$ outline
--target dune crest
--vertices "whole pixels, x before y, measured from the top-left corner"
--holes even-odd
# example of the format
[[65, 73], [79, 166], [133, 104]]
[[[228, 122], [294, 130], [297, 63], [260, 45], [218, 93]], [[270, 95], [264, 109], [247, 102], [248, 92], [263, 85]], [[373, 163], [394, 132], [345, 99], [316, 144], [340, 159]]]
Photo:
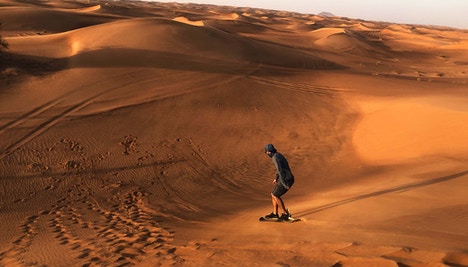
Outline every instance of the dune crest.
[[319, 28], [321, 29], [314, 30], [309, 33], [310, 36], [315, 39], [319, 39], [326, 38], [334, 34], [345, 33], [345, 30], [342, 28]]
[[177, 17], [172, 20], [187, 24], [194, 26], [204, 26], [204, 22], [202, 21], [191, 21], [184, 17]]
[[97, 5], [92, 6], [79, 9], [78, 9], [75, 11], [82, 12], [91, 12], [96, 11], [100, 9], [101, 9], [101, 5], [99, 4]]
[[[225, 14], [216, 16], [215, 19], [224, 20], [236, 20], [240, 18], [241, 16], [239, 14], [235, 13], [230, 13], [232, 14]], [[251, 14], [245, 13], [243, 13], [242, 16], [249, 17], [250, 15]]]

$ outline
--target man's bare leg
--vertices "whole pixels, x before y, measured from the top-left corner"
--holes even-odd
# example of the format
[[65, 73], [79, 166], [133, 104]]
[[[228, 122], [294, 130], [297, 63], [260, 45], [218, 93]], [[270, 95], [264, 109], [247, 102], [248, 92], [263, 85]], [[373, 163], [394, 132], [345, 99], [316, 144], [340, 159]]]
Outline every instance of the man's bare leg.
[[277, 202], [275, 198], [277, 198], [272, 194], [271, 193], [272, 199], [273, 213], [276, 214], [278, 214], [278, 206]]
[[283, 200], [279, 197], [274, 196], [276, 195], [271, 194], [272, 198], [272, 201], [275, 214], [278, 214], [278, 209], [280, 206], [284, 213], [288, 213], [288, 212], [285, 207]]

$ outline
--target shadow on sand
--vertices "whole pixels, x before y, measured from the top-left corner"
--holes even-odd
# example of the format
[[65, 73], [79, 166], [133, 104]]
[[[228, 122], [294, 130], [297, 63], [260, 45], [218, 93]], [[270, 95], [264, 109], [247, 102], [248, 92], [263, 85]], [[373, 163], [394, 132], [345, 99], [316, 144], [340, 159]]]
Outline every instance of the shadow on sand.
[[306, 210], [297, 213], [296, 216], [304, 216], [308, 215], [339, 206], [343, 205], [360, 200], [392, 193], [402, 192], [411, 190], [426, 186], [444, 182], [464, 176], [468, 174], [468, 170], [465, 171], [445, 176], [417, 182], [407, 184], [393, 187], [381, 190], [366, 194], [361, 195], [338, 201]]

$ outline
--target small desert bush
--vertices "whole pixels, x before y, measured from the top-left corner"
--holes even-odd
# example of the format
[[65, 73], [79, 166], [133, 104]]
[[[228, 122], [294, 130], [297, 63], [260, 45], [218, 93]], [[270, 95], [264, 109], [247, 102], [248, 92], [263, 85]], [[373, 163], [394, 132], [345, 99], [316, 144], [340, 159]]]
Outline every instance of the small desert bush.
[[6, 68], [0, 72], [2, 76], [6, 77], [10, 77], [13, 76], [18, 75], [18, 70], [16, 68], [10, 67], [8, 67]]

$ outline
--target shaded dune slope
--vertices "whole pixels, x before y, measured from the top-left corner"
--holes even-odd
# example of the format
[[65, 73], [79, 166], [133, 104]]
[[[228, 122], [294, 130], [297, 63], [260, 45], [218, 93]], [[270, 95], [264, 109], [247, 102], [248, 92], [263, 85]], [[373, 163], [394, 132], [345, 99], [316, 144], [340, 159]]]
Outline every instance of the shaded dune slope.
[[[118, 58], [122, 59], [122, 64], [132, 64], [132, 59], [136, 62], [145, 62], [144, 57], [157, 61], [158, 53], [184, 56], [188, 55], [194, 57], [204, 57], [217, 60], [226, 60], [230, 62], [240, 62], [275, 65], [281, 65], [285, 67], [313, 69], [336, 69], [339, 65], [309, 54], [286, 47], [247, 39], [237, 35], [231, 34], [209, 27], [198, 27], [170, 20], [158, 19], [134, 19], [134, 20], [109, 23], [54, 35], [20, 38], [10, 38], [9, 41], [19, 53], [28, 54], [28, 51], [21, 51], [21, 45], [27, 47], [33, 43], [40, 49], [34, 51], [32, 55], [53, 58], [59, 58], [74, 57], [71, 64], [86, 64], [86, 53], [94, 54], [98, 49], [106, 50], [106, 53], [112, 53], [113, 48], [118, 52], [108, 55], [113, 58], [113, 62], [105, 61], [92, 56], [96, 62], [119, 65]], [[143, 35], [137, 30], [145, 27], [145, 34]]]
[[45, 7], [29, 6], [24, 6], [20, 7], [11, 7], [3, 8], [0, 12], [1, 19], [4, 26], [2, 30], [6, 32], [11, 35], [20, 33], [25, 34], [34, 34], [38, 33], [43, 34], [57, 33], [104, 23], [116, 20], [116, 17], [111, 15], [102, 15], [90, 12], [84, 12], [81, 10], [57, 10]]

